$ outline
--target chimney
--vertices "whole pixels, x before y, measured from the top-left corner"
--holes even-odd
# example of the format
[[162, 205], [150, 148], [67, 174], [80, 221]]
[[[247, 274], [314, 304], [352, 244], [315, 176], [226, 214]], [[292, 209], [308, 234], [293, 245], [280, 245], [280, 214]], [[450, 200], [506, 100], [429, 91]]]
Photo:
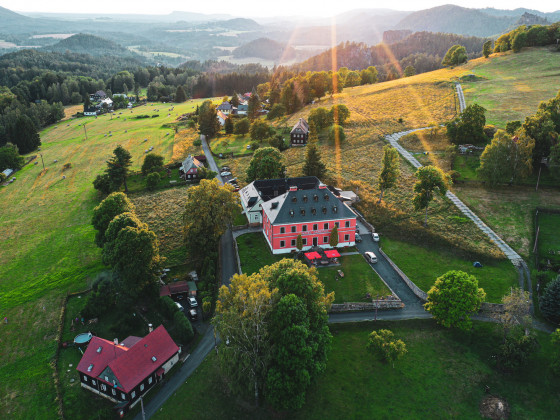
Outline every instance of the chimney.
[[114, 345], [119, 345], [118, 338], [114, 338]]
[[297, 191], [298, 189], [298, 187], [296, 186], [290, 186], [289, 191]]
[[325, 189], [327, 188], [325, 184], [321, 183], [319, 185], [319, 189]]
[[150, 322], [150, 324], [148, 324], [149, 333], [153, 332], [153, 326]]

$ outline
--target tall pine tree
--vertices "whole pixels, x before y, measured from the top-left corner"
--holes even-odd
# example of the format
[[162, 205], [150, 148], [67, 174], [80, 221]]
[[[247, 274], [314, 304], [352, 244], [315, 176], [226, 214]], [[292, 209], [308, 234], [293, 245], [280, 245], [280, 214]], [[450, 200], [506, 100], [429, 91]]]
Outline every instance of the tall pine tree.
[[21, 154], [25, 154], [34, 150], [41, 145], [40, 137], [31, 118], [25, 115], [20, 115], [17, 119], [14, 126], [12, 143], [16, 145]]
[[307, 148], [305, 161], [303, 169], [303, 176], [314, 176], [321, 179], [326, 175], [326, 165], [322, 162], [320, 153], [317, 147], [316, 141], [311, 141], [313, 142], [308, 143]]

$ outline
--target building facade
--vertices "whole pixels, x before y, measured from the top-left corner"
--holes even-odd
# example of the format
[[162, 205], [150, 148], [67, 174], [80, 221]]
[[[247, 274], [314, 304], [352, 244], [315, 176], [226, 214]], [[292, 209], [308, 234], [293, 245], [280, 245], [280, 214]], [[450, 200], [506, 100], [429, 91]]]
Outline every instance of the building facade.
[[290, 136], [290, 140], [291, 146], [306, 146], [309, 134], [309, 126], [307, 122], [302, 118], [300, 118], [291, 131]]
[[356, 221], [356, 215], [344, 204], [322, 183], [316, 187], [311, 189], [300, 189], [296, 186], [290, 187], [288, 191], [280, 196], [262, 203], [262, 217], [263, 233], [273, 254], [289, 253], [297, 250], [297, 239], [300, 234], [303, 242], [303, 251], [315, 247], [330, 248], [329, 242], [331, 233], [336, 226], [338, 233], [338, 246], [351, 246], [355, 244]]

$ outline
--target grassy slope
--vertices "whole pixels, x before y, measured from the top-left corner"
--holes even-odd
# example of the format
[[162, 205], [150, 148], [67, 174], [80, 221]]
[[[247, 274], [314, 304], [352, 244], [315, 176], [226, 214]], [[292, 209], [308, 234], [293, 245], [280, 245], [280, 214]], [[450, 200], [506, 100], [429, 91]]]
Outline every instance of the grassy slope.
[[[16, 174], [16, 182], [0, 189], [0, 237], [3, 241], [0, 256], [0, 286], [1, 316], [9, 319], [9, 325], [2, 325], [0, 352], [3, 356], [0, 365], [0, 394], [9, 396], [0, 403], [0, 417], [55, 418], [54, 390], [49, 365], [55, 349], [56, 321], [64, 293], [69, 290], [84, 289], [91, 278], [103, 268], [99, 261], [99, 252], [93, 242], [94, 233], [90, 224], [92, 208], [100, 201], [92, 186], [92, 181], [103, 169], [105, 162], [116, 145], [121, 144], [131, 152], [133, 159], [133, 170], [139, 170], [146, 148], [150, 145], [168, 161], [182, 157], [183, 153], [191, 149], [194, 131], [186, 130], [175, 137], [173, 130], [161, 125], [174, 121], [177, 114], [191, 112], [198, 101], [177, 105], [169, 117], [169, 104], [157, 104], [116, 112], [111, 121], [109, 115], [70, 120], [53, 125], [41, 132], [43, 156], [47, 172], [40, 177], [41, 163], [27, 166]], [[134, 120], [129, 117], [140, 114], [160, 114], [158, 118]], [[83, 122], [87, 122], [88, 141], [84, 140]], [[72, 163], [72, 168], [63, 172], [61, 167], [66, 163]]]
[[424, 291], [428, 291], [438, 277], [451, 270], [461, 270], [475, 276], [478, 280], [479, 284], [486, 292], [486, 302], [500, 302], [503, 295], [512, 286], [517, 286], [517, 272], [509, 260], [490, 260], [486, 261], [482, 260], [483, 268], [474, 268], [472, 264], [475, 261], [469, 261], [455, 256], [442, 250], [435, 252], [428, 248], [383, 237], [382, 248], [407, 276], [419, 287]]
[[[484, 396], [484, 388], [488, 384], [491, 394], [504, 398], [511, 406], [511, 419], [544, 419], [556, 417], [560, 406], [557, 396], [560, 389], [558, 381], [549, 374], [548, 365], [551, 355], [550, 339], [544, 334], [539, 334], [541, 348], [529, 365], [518, 373], [506, 375], [497, 372], [491, 365], [491, 356], [501, 336], [495, 325], [476, 323], [472, 334], [459, 333], [440, 328], [431, 320], [415, 321], [364, 323], [332, 327], [334, 339], [326, 371], [310, 388], [304, 407], [296, 411], [284, 413], [285, 418], [302, 419], [347, 418], [359, 419], [376, 418], [446, 418], [479, 419], [479, 402]], [[276, 415], [266, 409], [251, 410], [230, 395], [220, 379], [215, 356], [211, 355], [198, 369], [182, 388], [172, 396], [155, 417], [161, 419], [182, 417], [203, 419], [226, 418], [270, 418]], [[395, 363], [395, 368], [374, 359], [365, 349], [368, 335], [373, 329], [388, 328], [406, 343], [408, 352], [404, 359]]]
[[528, 48], [517, 54], [510, 52], [492, 56], [489, 60], [482, 59], [474, 60], [469, 66], [473, 74], [484, 79], [473, 82], [462, 82], [465, 97], [467, 104], [477, 103], [487, 109], [486, 117], [488, 123], [504, 128], [508, 121], [520, 120], [524, 121], [525, 117], [536, 112], [539, 103], [555, 96], [560, 88], [558, 81], [560, 76], [560, 55], [556, 52], [550, 51], [548, 47], [541, 48]]

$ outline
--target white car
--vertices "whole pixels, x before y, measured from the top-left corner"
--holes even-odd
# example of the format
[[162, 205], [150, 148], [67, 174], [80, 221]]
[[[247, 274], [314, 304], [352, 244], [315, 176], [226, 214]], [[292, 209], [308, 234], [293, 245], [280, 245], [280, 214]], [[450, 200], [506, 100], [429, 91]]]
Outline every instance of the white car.
[[189, 305], [191, 308], [195, 308], [199, 305], [194, 297], [189, 297], [188, 300]]
[[377, 262], [377, 258], [375, 254], [373, 252], [369, 251], [367, 252], [365, 252], [364, 255], [366, 259], [369, 263], [375, 263]]
[[231, 172], [225, 171], [223, 172], [222, 172], [219, 174], [223, 177], [232, 175], [231, 174]]
[[175, 303], [179, 311], [183, 312], [184, 310], [183, 306], [180, 303], [176, 302]]
[[373, 234], [372, 232], [372, 237], [375, 242], [379, 242], [380, 239], [379, 234], [374, 232]]

